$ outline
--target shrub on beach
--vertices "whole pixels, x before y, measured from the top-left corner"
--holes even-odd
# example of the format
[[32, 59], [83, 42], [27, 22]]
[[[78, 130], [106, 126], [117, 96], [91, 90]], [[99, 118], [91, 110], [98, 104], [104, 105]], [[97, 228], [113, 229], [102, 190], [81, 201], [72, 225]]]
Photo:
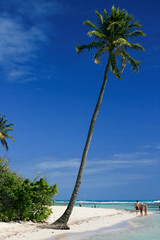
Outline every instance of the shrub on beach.
[[53, 204], [51, 199], [58, 193], [58, 189], [57, 185], [49, 185], [46, 180], [42, 178], [39, 180], [33, 182], [28, 179], [24, 179], [20, 177], [14, 172], [10, 170], [8, 163], [4, 158], [0, 158], [0, 221], [6, 221], [4, 222], [21, 220], [26, 221], [30, 220], [35, 221], [42, 221], [48, 218], [52, 211], [49, 207]]

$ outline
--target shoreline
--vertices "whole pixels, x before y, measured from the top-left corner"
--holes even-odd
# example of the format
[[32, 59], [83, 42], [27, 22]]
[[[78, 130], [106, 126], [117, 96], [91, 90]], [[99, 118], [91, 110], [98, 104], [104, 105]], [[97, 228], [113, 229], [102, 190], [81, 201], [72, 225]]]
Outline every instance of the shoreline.
[[[68, 223], [70, 230], [58, 230], [46, 228], [42, 229], [45, 224], [33, 223], [34, 222], [8, 223], [0, 222], [0, 240], [20, 240], [24, 239], [37, 240], [43, 240], [51, 238], [53, 239], [59, 236], [59, 239], [63, 239], [67, 238], [67, 235], [78, 235], [78, 234], [102, 230], [100, 229], [106, 228], [113, 227], [119, 224], [137, 217], [135, 211], [115, 209], [90, 208], [84, 207], [74, 207], [74, 208]], [[46, 221], [46, 223], [51, 224], [61, 216], [65, 210], [67, 206], [53, 206], [52, 209], [53, 212]]]

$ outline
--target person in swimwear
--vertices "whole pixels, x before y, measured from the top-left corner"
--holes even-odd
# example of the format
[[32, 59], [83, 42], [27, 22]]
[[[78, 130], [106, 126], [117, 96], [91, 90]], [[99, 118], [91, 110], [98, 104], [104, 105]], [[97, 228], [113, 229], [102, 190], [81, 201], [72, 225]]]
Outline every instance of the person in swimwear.
[[139, 207], [139, 208], [141, 215], [142, 217], [143, 215], [143, 205], [145, 204], [141, 203]]
[[139, 207], [139, 201], [137, 200], [135, 204], [136, 214], [138, 213]]
[[147, 205], [144, 204], [144, 208], [145, 216], [146, 216], [148, 212], [148, 208]]
[[143, 215], [143, 209], [144, 207], [145, 216], [147, 216], [148, 210], [148, 208], [146, 204], [141, 203], [139, 207], [139, 209], [142, 217]]

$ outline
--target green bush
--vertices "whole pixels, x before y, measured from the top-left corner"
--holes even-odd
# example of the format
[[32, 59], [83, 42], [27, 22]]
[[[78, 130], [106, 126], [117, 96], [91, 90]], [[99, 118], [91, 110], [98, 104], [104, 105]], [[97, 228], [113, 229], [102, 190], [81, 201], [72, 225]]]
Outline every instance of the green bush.
[[48, 217], [52, 212], [49, 207], [53, 204], [52, 199], [58, 192], [58, 188], [56, 184], [54, 185], [50, 185], [42, 178], [39, 180], [32, 182], [28, 179], [23, 179], [16, 174], [16, 173], [11, 171], [6, 160], [0, 157], [0, 221], [13, 221], [22, 220], [26, 221], [30, 220], [35, 221], [42, 221], [48, 218]]

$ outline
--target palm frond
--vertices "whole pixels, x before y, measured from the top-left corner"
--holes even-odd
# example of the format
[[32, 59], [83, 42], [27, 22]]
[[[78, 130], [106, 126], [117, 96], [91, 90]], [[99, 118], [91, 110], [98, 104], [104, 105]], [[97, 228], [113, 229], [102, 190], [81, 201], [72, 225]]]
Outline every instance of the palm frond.
[[89, 44], [87, 45], [79, 45], [75, 47], [75, 48], [78, 53], [78, 54], [83, 52], [83, 50], [87, 50], [90, 51], [94, 49], [96, 49], [102, 46], [103, 43], [99, 42], [96, 42], [94, 41]]
[[105, 8], [104, 11], [104, 17], [107, 21], [110, 17], [109, 14], [107, 12]]
[[[15, 126], [13, 123], [9, 124], [6, 125], [4, 121], [3, 124], [3, 129], [5, 126], [5, 129], [11, 128], [8, 130], [14, 131], [15, 130], [10, 127], [12, 126]], [[7, 120], [6, 122], [8, 122]]]
[[94, 35], [100, 39], [106, 39], [106, 35], [100, 32], [101, 31], [92, 30], [88, 32], [88, 34], [90, 37]]
[[12, 139], [14, 141], [16, 140], [11, 136], [6, 133], [3, 133], [4, 139], [9, 138], [7, 139]]
[[122, 79], [121, 75], [121, 71], [119, 67], [118, 68], [116, 58], [114, 54], [115, 53], [112, 53], [111, 58], [111, 71], [118, 79]]
[[127, 59], [131, 65], [132, 70], [138, 72], [139, 70], [139, 65], [141, 62], [141, 61], [133, 59], [123, 48], [122, 51], [124, 55]]
[[126, 67], [127, 61], [126, 57], [125, 56], [121, 50], [120, 48], [116, 48], [116, 52], [115, 50], [114, 54], [121, 57], [121, 71], [122, 73], [125, 67]]
[[125, 19], [126, 24], [127, 24], [132, 21], [134, 20], [134, 16], [132, 14], [128, 14], [127, 12]]
[[98, 50], [94, 56], [94, 61], [96, 64], [100, 64], [101, 62], [98, 60], [102, 57], [100, 56], [104, 54], [110, 49], [106, 46], [104, 46]]
[[4, 151], [5, 147], [8, 152], [8, 145], [5, 139], [2, 139], [0, 140]]
[[91, 21], [88, 20], [83, 23], [83, 24], [89, 27], [97, 29], [96, 25], [91, 22]]
[[113, 31], [115, 26], [121, 27], [122, 22], [120, 21], [117, 21], [110, 23], [107, 28], [107, 30], [112, 30]]
[[5, 147], [7, 151], [8, 149], [8, 145], [6, 141], [6, 138], [11, 139], [14, 141], [16, 140], [11, 136], [7, 133], [10, 131], [14, 131], [15, 130], [11, 127], [16, 125], [12, 124], [14, 123], [8, 124], [7, 125], [8, 120], [5, 119], [6, 116], [5, 115], [1, 117], [1, 113], [0, 116], [0, 141], [4, 150]]
[[121, 60], [122, 64], [122, 68], [121, 72], [123, 72], [124, 68], [126, 67], [127, 61], [125, 57], [122, 57]]
[[118, 39], [112, 43], [116, 46], [122, 46], [131, 47], [131, 45], [127, 40], [123, 38], [120, 38]]
[[3, 132], [0, 132], [0, 139], [3, 139], [4, 137], [5, 136], [1, 133]]
[[142, 28], [142, 25], [140, 24], [139, 23], [137, 20], [135, 21], [128, 26], [128, 29], [135, 28], [133, 27]]
[[131, 38], [141, 36], [146, 36], [146, 34], [142, 33], [144, 32], [140, 30], [136, 30], [126, 35], [126, 37], [130, 37]]
[[96, 14], [100, 20], [100, 21], [103, 25], [104, 22], [104, 19], [102, 15], [97, 11], [96, 10]]
[[138, 43], [132, 43], [131, 46], [131, 48], [135, 49], [137, 51], [141, 50], [144, 51], [146, 50]]
[[115, 18], [116, 11], [116, 7], [115, 9], [114, 4], [111, 9], [111, 18]]
[[3, 115], [1, 122], [1, 124], [5, 125], [7, 122], [7, 120], [4, 120], [4, 116]]

